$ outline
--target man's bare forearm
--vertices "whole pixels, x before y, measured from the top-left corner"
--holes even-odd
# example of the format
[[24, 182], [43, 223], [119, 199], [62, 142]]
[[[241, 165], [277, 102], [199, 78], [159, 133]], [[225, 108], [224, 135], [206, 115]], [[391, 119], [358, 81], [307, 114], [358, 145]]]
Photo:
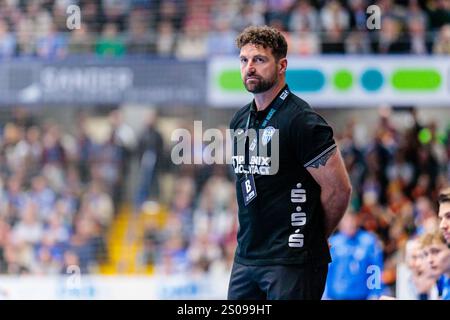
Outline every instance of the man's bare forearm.
[[351, 192], [351, 184], [343, 161], [340, 152], [337, 148], [331, 149], [313, 162], [308, 164], [307, 170], [314, 178], [321, 188], [321, 202], [325, 212], [324, 222], [325, 234], [327, 238], [331, 235], [339, 223], [347, 208], [349, 203]]
[[347, 186], [339, 190], [334, 190], [334, 192], [326, 192], [321, 194], [321, 200], [325, 215], [324, 219], [325, 229], [325, 234], [327, 238], [333, 233], [340, 221], [348, 207], [351, 193], [351, 187]]

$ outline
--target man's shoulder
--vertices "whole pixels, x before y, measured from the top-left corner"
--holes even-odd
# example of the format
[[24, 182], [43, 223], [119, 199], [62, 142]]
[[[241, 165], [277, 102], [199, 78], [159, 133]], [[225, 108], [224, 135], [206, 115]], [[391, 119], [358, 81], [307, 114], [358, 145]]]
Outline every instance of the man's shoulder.
[[308, 125], [313, 125], [317, 123], [326, 123], [325, 119], [321, 116], [312, 108], [310, 104], [301, 98], [293, 94], [288, 101], [289, 106], [288, 111], [290, 113], [287, 119], [289, 119], [291, 123], [297, 124], [302, 123]]
[[292, 111], [302, 112], [312, 110], [310, 104], [298, 96], [292, 93], [291, 94], [288, 101]]
[[251, 105], [251, 102], [238, 110], [233, 116], [230, 122], [230, 127], [231, 129], [235, 129], [238, 124], [248, 113], [249, 109]]

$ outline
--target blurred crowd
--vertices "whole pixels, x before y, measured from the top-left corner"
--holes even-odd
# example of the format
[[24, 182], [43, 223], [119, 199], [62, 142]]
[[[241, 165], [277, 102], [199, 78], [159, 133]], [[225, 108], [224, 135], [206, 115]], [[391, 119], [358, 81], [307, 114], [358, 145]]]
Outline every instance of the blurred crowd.
[[[427, 234], [436, 234], [439, 225], [438, 212], [438, 201], [440, 192], [450, 185], [450, 127], [438, 128], [435, 122], [421, 123], [414, 108], [410, 112], [411, 126], [405, 130], [398, 130], [392, 123], [392, 118], [389, 109], [380, 109], [380, 116], [372, 140], [369, 144], [359, 145], [355, 138], [355, 121], [350, 121], [346, 129], [338, 138], [343, 157], [353, 186], [353, 194], [348, 216], [342, 221], [339, 232], [329, 241], [336, 247], [331, 251], [335, 262], [330, 266], [330, 271], [334, 276], [334, 297], [360, 299], [378, 297], [382, 294], [395, 294], [397, 281], [398, 269], [404, 259], [406, 244], [413, 239], [417, 239]], [[369, 290], [364, 281], [369, 279], [371, 274], [369, 269], [376, 266], [382, 279], [376, 289]]]
[[106, 235], [122, 198], [123, 182], [126, 173], [127, 151], [128, 146], [123, 138], [126, 127], [120, 123], [120, 116], [117, 111], [110, 112], [109, 118], [111, 131], [109, 137], [103, 141], [96, 141], [88, 135], [86, 125], [86, 115], [81, 112], [76, 122], [77, 132], [71, 132], [56, 122], [48, 120], [41, 122], [25, 109], [17, 108], [7, 122], [2, 124], [0, 139], [0, 273], [13, 274], [37, 274], [42, 275], [66, 273], [69, 265], [79, 266], [79, 272], [98, 272], [98, 266], [108, 260]]
[[[155, 274], [173, 275], [178, 274], [190, 275], [223, 274], [229, 272], [233, 260], [238, 226], [234, 176], [230, 166], [223, 164], [174, 165], [170, 160], [172, 147], [158, 125], [157, 112], [150, 111], [140, 131], [125, 122], [120, 109], [109, 111], [104, 117], [109, 129], [96, 136], [91, 128], [100, 128], [87, 112], [81, 110], [74, 122], [74, 131], [55, 122], [34, 117], [24, 109], [17, 108], [1, 127], [0, 144], [0, 274], [65, 274], [69, 265], [78, 265], [81, 272], [99, 273], [99, 265], [108, 261], [107, 235], [115, 216], [123, 202], [132, 202], [135, 215], [144, 214], [149, 203], [159, 203], [166, 210], [164, 223], [155, 218], [145, 219], [142, 240], [143, 246], [137, 257], [139, 265], [153, 265]], [[349, 211], [336, 232], [330, 239], [332, 258], [327, 287], [327, 299], [362, 299], [378, 297], [383, 294], [394, 295], [400, 286], [405, 288], [405, 273], [397, 272], [408, 262], [412, 248], [439, 228], [438, 201], [440, 191], [450, 184], [450, 127], [438, 126], [435, 122], [423, 123], [414, 108], [406, 112], [407, 124], [400, 128], [392, 123], [393, 110], [381, 108], [373, 132], [354, 119], [350, 119], [344, 130], [335, 135], [353, 186], [353, 193]], [[207, 155], [207, 143], [193, 143], [192, 155]], [[138, 173], [131, 184], [130, 164], [137, 159]], [[370, 142], [358, 139], [363, 129]], [[127, 184], [132, 186], [131, 197], [126, 195]], [[370, 279], [374, 281], [372, 290], [367, 284]], [[428, 292], [427, 297], [436, 297], [436, 293]], [[426, 283], [435, 283], [427, 278]]]
[[[19, 56], [35, 56], [52, 59], [81, 54], [104, 56], [149, 55], [160, 57], [175, 57], [179, 59], [200, 59], [213, 55], [236, 54], [234, 39], [245, 26], [267, 24], [280, 29], [287, 38], [290, 54], [301, 55], [311, 55], [323, 53], [382, 54], [450, 54], [450, 3], [446, 0], [404, 0], [400, 1], [384, 0], [373, 1], [365, 0], [245, 0], [100, 0], [0, 0], [0, 58]], [[381, 10], [380, 28], [371, 31], [367, 26], [367, 19], [371, 16], [366, 11], [367, 7], [375, 3]], [[81, 15], [79, 28], [68, 30], [67, 19], [74, 11], [67, 12], [68, 5], [79, 5]], [[370, 18], [370, 26], [378, 21]]]
[[[350, 207], [339, 228], [330, 240], [333, 262], [330, 266], [326, 296], [330, 299], [367, 299], [396, 294], [398, 278], [404, 278], [399, 270], [405, 261], [405, 250], [409, 241], [428, 237], [440, 238], [436, 234], [439, 226], [438, 201], [440, 191], [449, 186], [450, 176], [450, 124], [445, 127], [439, 126], [434, 121], [423, 123], [419, 118], [415, 109], [403, 111], [404, 122], [410, 124], [400, 127], [393, 124], [393, 111], [388, 108], [380, 108], [378, 121], [371, 133], [363, 123], [350, 119], [343, 132], [336, 132], [336, 138], [351, 179], [353, 191]], [[233, 176], [228, 169], [221, 166], [196, 165], [176, 168], [177, 183], [170, 198], [169, 222], [161, 229], [150, 222], [146, 234], [147, 259], [157, 266], [157, 271], [166, 274], [193, 272], [213, 272], [231, 267], [237, 227]], [[356, 135], [369, 135], [369, 141], [360, 141]]]

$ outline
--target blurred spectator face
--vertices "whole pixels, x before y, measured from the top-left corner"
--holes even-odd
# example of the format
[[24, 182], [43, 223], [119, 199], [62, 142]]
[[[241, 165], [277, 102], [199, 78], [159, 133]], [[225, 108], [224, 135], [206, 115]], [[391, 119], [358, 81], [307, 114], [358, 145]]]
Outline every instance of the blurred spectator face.
[[8, 27], [4, 20], [0, 19], [0, 37], [4, 35], [8, 32]]
[[113, 39], [117, 36], [118, 30], [117, 26], [113, 23], [110, 23], [106, 24], [102, 32], [104, 37], [108, 39]]
[[162, 22], [158, 24], [158, 33], [160, 37], [163, 35], [173, 35], [174, 29], [173, 31], [173, 27], [171, 23], [167, 21], [162, 21]]
[[450, 202], [444, 202], [440, 204], [439, 210], [439, 214], [440, 222], [439, 227], [448, 245], [449, 243], [450, 245]]
[[358, 230], [359, 226], [358, 225], [358, 218], [355, 214], [351, 213], [346, 213], [340, 223], [339, 229], [340, 231], [341, 232], [349, 237], [351, 237], [355, 235]]
[[353, 11], [362, 10], [364, 10], [364, 3], [366, 1], [360, 0], [350, 0], [350, 6]]
[[417, 271], [418, 265], [418, 257], [420, 253], [420, 244], [415, 240], [411, 240], [406, 243], [405, 257], [405, 261], [409, 269], [410, 268], [413, 272]]
[[79, 265], [79, 258], [77, 254], [75, 252], [71, 251], [66, 251], [64, 254], [64, 264], [67, 266], [75, 265]]
[[26, 134], [27, 138], [28, 141], [33, 144], [33, 143], [37, 143], [39, 142], [40, 134], [40, 130], [38, 127], [34, 126], [28, 129]]
[[244, 85], [248, 91], [255, 94], [265, 92], [274, 86], [278, 81], [278, 74], [280, 73], [279, 66], [279, 60], [278, 63], [272, 53], [272, 48], [265, 48], [259, 45], [249, 43], [241, 48], [240, 57], [241, 75]]
[[424, 255], [427, 262], [431, 271], [431, 275], [435, 277], [439, 277], [441, 275], [450, 271], [450, 250], [445, 243], [434, 243], [424, 248]]
[[430, 201], [426, 198], [424, 197], [420, 197], [417, 201], [417, 205], [416, 207], [420, 218], [424, 220], [432, 216], [434, 216], [434, 213], [432, 209]]
[[425, 31], [425, 27], [421, 19], [413, 19], [413, 20], [409, 22], [408, 27], [409, 25], [409, 31], [411, 35], [415, 36], [424, 35]]
[[71, 32], [73, 38], [85, 38], [88, 34], [88, 28], [86, 24], [82, 23], [81, 22], [80, 28], [75, 29], [72, 31]]
[[87, 239], [92, 235], [93, 229], [93, 222], [87, 218], [81, 218], [77, 223], [76, 228], [77, 234], [81, 236], [83, 239]]
[[4, 134], [3, 138], [4, 140], [4, 144], [13, 144], [18, 142], [20, 138], [19, 128], [14, 124], [10, 123], [7, 123], [4, 128]]
[[37, 209], [35, 204], [29, 201], [25, 206], [23, 210], [23, 222], [28, 225], [33, 225], [36, 221], [36, 209]]
[[439, 9], [446, 10], [450, 10], [450, 1], [448, 0], [437, 0], [436, 3], [436, 4]]
[[36, 176], [32, 181], [32, 186], [34, 191], [38, 192], [43, 191], [46, 187], [47, 185], [44, 177], [40, 176]]
[[19, 178], [17, 177], [11, 177], [8, 181], [8, 191], [12, 194], [16, 194], [20, 192], [21, 190], [21, 182]]
[[430, 269], [424, 254], [424, 250], [419, 246], [416, 250], [415, 255], [415, 263], [413, 266], [413, 271], [415, 271], [417, 275], [422, 275], [426, 273], [428, 274]]
[[50, 263], [52, 259], [52, 257], [49, 249], [45, 247], [44, 247], [40, 249], [38, 254], [39, 260], [42, 263]]
[[393, 40], [397, 38], [400, 30], [399, 25], [397, 21], [391, 18], [385, 18], [382, 23], [382, 26], [381, 31], [383, 35], [385, 38]]
[[450, 42], [450, 25], [446, 25], [442, 27], [439, 34], [439, 39], [444, 42]]

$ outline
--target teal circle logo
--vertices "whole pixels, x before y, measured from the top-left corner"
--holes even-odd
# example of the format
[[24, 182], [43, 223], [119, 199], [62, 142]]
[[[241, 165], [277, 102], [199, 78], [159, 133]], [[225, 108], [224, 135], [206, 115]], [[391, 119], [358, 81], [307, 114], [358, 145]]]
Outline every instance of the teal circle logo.
[[362, 74], [361, 79], [361, 84], [364, 89], [368, 91], [376, 91], [380, 89], [383, 85], [384, 83], [384, 79], [383, 74], [379, 71], [375, 69], [368, 69]]

